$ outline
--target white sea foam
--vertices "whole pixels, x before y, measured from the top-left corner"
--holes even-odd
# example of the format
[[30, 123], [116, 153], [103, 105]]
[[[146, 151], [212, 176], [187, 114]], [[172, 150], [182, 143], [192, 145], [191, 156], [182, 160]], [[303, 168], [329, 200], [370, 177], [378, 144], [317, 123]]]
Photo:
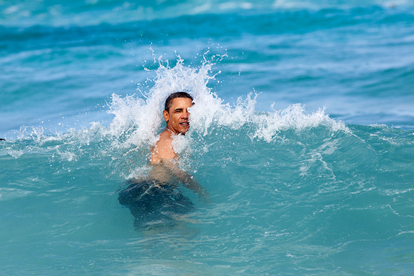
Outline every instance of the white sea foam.
[[[145, 175], [148, 170], [149, 151], [157, 142], [159, 133], [165, 123], [162, 117], [165, 99], [172, 93], [178, 91], [186, 91], [194, 97], [194, 105], [190, 109], [190, 130], [187, 135], [175, 137], [173, 145], [175, 151], [182, 156], [186, 156], [195, 150], [200, 154], [208, 151], [208, 146], [201, 141], [207, 139], [220, 140], [219, 136], [214, 135], [223, 130], [229, 134], [246, 135], [248, 141], [254, 144], [257, 140], [269, 143], [283, 136], [284, 131], [300, 131], [322, 126], [332, 132], [341, 131], [348, 131], [343, 122], [331, 119], [322, 108], [309, 115], [301, 104], [292, 105], [282, 110], [274, 110], [270, 112], [260, 112], [255, 110], [256, 99], [261, 96], [253, 93], [239, 97], [234, 105], [227, 103], [216, 94], [208, 85], [210, 81], [214, 81], [215, 75], [212, 69], [213, 64], [205, 61], [198, 67], [185, 67], [183, 59], [178, 59], [174, 66], [169, 66], [168, 62], [160, 62], [152, 88], [147, 91], [140, 90], [140, 94], [127, 96], [113, 95], [107, 112], [115, 116], [107, 127], [93, 121], [90, 126], [76, 130], [72, 128], [65, 133], [53, 135], [43, 128], [23, 127], [18, 135], [20, 140], [29, 139], [46, 151], [68, 162], [75, 162], [87, 153], [89, 158], [106, 156], [112, 159], [112, 167], [119, 169], [120, 174], [127, 178]], [[8, 153], [15, 158], [18, 158], [25, 153], [36, 151], [35, 146], [30, 146], [19, 152], [15, 151]], [[98, 151], [91, 150], [94, 146]], [[185, 162], [181, 166], [186, 167]]]
[[[292, 105], [283, 110], [274, 110], [268, 113], [255, 111], [256, 98], [261, 96], [253, 93], [239, 97], [234, 105], [227, 103], [222, 99], [208, 86], [209, 82], [214, 81], [215, 75], [212, 69], [213, 64], [206, 61], [198, 67], [189, 67], [184, 65], [184, 61], [179, 58], [174, 66], [170, 66], [168, 62], [160, 62], [151, 88], [146, 91], [139, 89], [140, 94], [123, 97], [113, 93], [108, 112], [114, 116], [109, 126], [105, 127], [95, 121], [89, 129], [85, 128], [69, 135], [84, 143], [101, 139], [105, 140], [105, 146], [99, 148], [103, 155], [111, 156], [114, 167], [119, 167], [122, 175], [128, 178], [144, 175], [148, 170], [147, 166], [150, 148], [154, 146], [165, 123], [162, 117], [165, 99], [173, 92], [182, 91], [189, 92], [194, 98], [194, 106], [190, 108], [190, 130], [186, 136], [176, 136], [173, 144], [175, 152], [185, 157], [195, 150], [202, 155], [209, 148], [201, 141], [217, 131], [226, 131], [230, 133], [243, 132], [253, 144], [255, 140], [270, 142], [278, 138], [281, 132], [290, 130], [299, 131], [325, 125], [330, 131], [347, 130], [342, 122], [333, 120], [325, 113], [323, 108], [311, 114], [307, 114], [303, 106], [299, 104]], [[69, 161], [78, 159], [79, 154], [68, 155], [69, 149], [65, 148], [57, 152], [62, 158]], [[135, 160], [129, 165], [125, 165], [125, 160]], [[185, 160], [181, 166], [187, 167]], [[194, 145], [201, 147], [194, 149]], [[215, 137], [210, 139], [221, 139]]]
[[232, 129], [238, 129], [247, 124], [252, 124], [254, 131], [250, 137], [264, 140], [269, 142], [276, 136], [279, 131], [290, 129], [300, 130], [306, 128], [311, 128], [323, 125], [334, 131], [347, 129], [341, 121], [334, 121], [324, 112], [324, 107], [311, 114], [307, 114], [303, 106], [299, 104], [292, 105], [283, 110], [274, 110], [268, 113], [256, 112], [255, 106], [257, 95], [250, 94], [238, 98], [237, 103], [233, 106], [227, 103], [208, 87], [208, 82], [214, 79], [212, 72], [212, 64], [206, 62], [198, 68], [185, 67], [183, 60], [179, 59], [174, 67], [161, 64], [154, 80], [155, 84], [148, 92], [144, 93], [146, 100], [141, 99], [136, 96], [127, 96], [123, 98], [115, 94], [112, 97], [112, 101], [109, 112], [115, 116], [107, 131], [112, 135], [118, 137], [132, 128], [135, 128], [123, 145], [128, 147], [132, 145], [138, 146], [144, 143], [155, 143], [157, 139], [156, 133], [160, 128], [163, 121], [161, 115], [164, 102], [168, 95], [177, 91], [185, 91], [193, 95], [195, 105], [190, 108], [190, 135], [195, 132], [204, 136], [210, 134], [213, 128], [224, 127]]
[[79, 130], [70, 129], [67, 133], [52, 135], [42, 127], [22, 127], [18, 134], [18, 139], [31, 139], [40, 143], [44, 143], [63, 139], [78, 140], [83, 143], [87, 144], [98, 137], [108, 137], [112, 147], [121, 148], [139, 147], [145, 144], [154, 145], [158, 139], [158, 134], [163, 124], [162, 112], [165, 100], [172, 92], [185, 91], [193, 96], [195, 105], [191, 109], [189, 138], [194, 133], [202, 137], [208, 135], [218, 128], [227, 128], [231, 130], [236, 130], [248, 125], [250, 132], [246, 133], [252, 140], [257, 139], [269, 142], [275, 138], [280, 131], [292, 129], [296, 130], [309, 129], [323, 125], [332, 131], [347, 130], [343, 122], [334, 120], [327, 115], [324, 108], [310, 114], [306, 113], [304, 106], [300, 104], [294, 104], [282, 110], [272, 110], [272, 112], [260, 112], [255, 110], [256, 98], [261, 96], [252, 93], [238, 98], [235, 105], [231, 105], [223, 100], [208, 86], [209, 82], [215, 79], [212, 69], [213, 64], [205, 62], [198, 67], [188, 67], [184, 65], [184, 61], [179, 58], [175, 66], [170, 66], [168, 62], [160, 62], [159, 67], [156, 71], [156, 76], [153, 81], [154, 85], [147, 91], [140, 91], [142, 95], [123, 96], [113, 94], [109, 106], [108, 113], [115, 116], [107, 128], [96, 122], [91, 122], [89, 128], [85, 127]]

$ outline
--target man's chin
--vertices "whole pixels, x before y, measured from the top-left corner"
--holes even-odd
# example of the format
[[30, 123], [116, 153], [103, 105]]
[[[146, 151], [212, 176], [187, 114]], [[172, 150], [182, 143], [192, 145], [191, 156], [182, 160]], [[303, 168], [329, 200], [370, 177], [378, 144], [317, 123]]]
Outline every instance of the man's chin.
[[179, 133], [184, 135], [188, 132], [189, 128], [189, 127], [185, 129], [181, 129], [180, 128]]

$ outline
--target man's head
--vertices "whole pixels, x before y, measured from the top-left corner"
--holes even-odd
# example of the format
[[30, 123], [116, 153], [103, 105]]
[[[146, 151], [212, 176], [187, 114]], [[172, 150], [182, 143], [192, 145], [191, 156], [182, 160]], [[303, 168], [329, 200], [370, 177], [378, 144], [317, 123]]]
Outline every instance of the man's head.
[[184, 92], [175, 92], [168, 97], [165, 102], [165, 109], [163, 113], [164, 118], [167, 124], [168, 129], [176, 134], [180, 133], [185, 134], [189, 129], [189, 113], [187, 109], [193, 105], [193, 99], [188, 93]]
[[187, 93], [185, 92], [175, 92], [171, 94], [170, 94], [166, 100], [165, 103], [165, 109], [168, 112], [171, 106], [172, 100], [176, 98], [187, 98], [192, 100], [190, 101], [193, 101], [193, 97]]

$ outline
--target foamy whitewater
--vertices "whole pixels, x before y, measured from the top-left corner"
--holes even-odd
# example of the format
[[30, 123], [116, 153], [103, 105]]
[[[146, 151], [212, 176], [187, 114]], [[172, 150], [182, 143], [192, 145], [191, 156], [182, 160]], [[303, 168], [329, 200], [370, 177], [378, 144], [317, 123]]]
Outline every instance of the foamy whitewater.
[[[135, 3], [117, 1], [32, 2], [21, 0], [14, 3], [0, 2], [0, 139], [0, 184], [0, 275], [410, 275], [414, 269], [414, 211], [412, 202], [414, 172], [413, 93], [414, 60], [411, 54], [414, 44], [413, 5], [407, 1], [368, 1], [362, 4], [355, 1], [264, 1], [236, 3], [221, 1], [166, 1]], [[211, 203], [200, 202], [194, 193], [184, 187], [178, 189], [195, 204], [195, 210], [187, 215], [175, 217], [177, 224], [153, 231], [142, 231], [134, 227], [134, 216], [118, 202], [118, 193], [131, 178], [146, 177], [150, 169], [149, 154], [165, 124], [161, 114], [166, 97], [174, 91], [186, 91], [194, 97], [188, 134], [174, 137], [174, 149], [180, 158], [179, 166], [193, 176], [211, 194]]]

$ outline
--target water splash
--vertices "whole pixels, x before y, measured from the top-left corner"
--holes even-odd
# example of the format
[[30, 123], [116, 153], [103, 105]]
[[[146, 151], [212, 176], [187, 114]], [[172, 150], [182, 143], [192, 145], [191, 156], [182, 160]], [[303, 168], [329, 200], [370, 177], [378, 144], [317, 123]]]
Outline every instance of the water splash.
[[209, 151], [209, 145], [226, 138], [218, 133], [227, 133], [227, 137], [236, 136], [246, 136], [250, 142], [243, 141], [243, 143], [254, 143], [258, 141], [269, 143], [279, 139], [283, 139], [283, 132], [289, 131], [298, 132], [319, 127], [327, 128], [330, 132], [349, 131], [343, 122], [331, 119], [322, 108], [311, 114], [306, 113], [304, 106], [300, 104], [292, 105], [282, 110], [272, 110], [272, 112], [260, 112], [255, 110], [256, 99], [261, 95], [251, 93], [245, 96], [239, 97], [234, 105], [227, 103], [222, 99], [209, 87], [209, 83], [215, 80], [216, 74], [212, 71], [213, 63], [205, 61], [198, 67], [185, 66], [184, 61], [179, 57], [174, 66], [170, 66], [168, 61], [160, 61], [152, 87], [146, 91], [140, 91], [142, 95], [121, 96], [113, 93], [107, 112], [115, 116], [107, 127], [97, 122], [91, 122], [89, 127], [84, 127], [79, 130], [70, 129], [65, 133], [52, 134], [44, 128], [22, 127], [18, 135], [17, 141], [30, 141], [30, 147], [12, 150], [8, 153], [16, 159], [41, 147], [43, 151], [68, 162], [74, 162], [80, 159], [110, 158], [110, 165], [116, 174], [121, 175], [125, 178], [144, 176], [148, 171], [149, 152], [158, 140], [158, 136], [165, 124], [162, 117], [162, 112], [165, 100], [172, 92], [183, 91], [193, 95], [195, 104], [190, 109], [190, 129], [187, 135], [175, 137], [173, 145], [175, 152], [183, 157], [183, 167], [192, 154], [201, 155]]

